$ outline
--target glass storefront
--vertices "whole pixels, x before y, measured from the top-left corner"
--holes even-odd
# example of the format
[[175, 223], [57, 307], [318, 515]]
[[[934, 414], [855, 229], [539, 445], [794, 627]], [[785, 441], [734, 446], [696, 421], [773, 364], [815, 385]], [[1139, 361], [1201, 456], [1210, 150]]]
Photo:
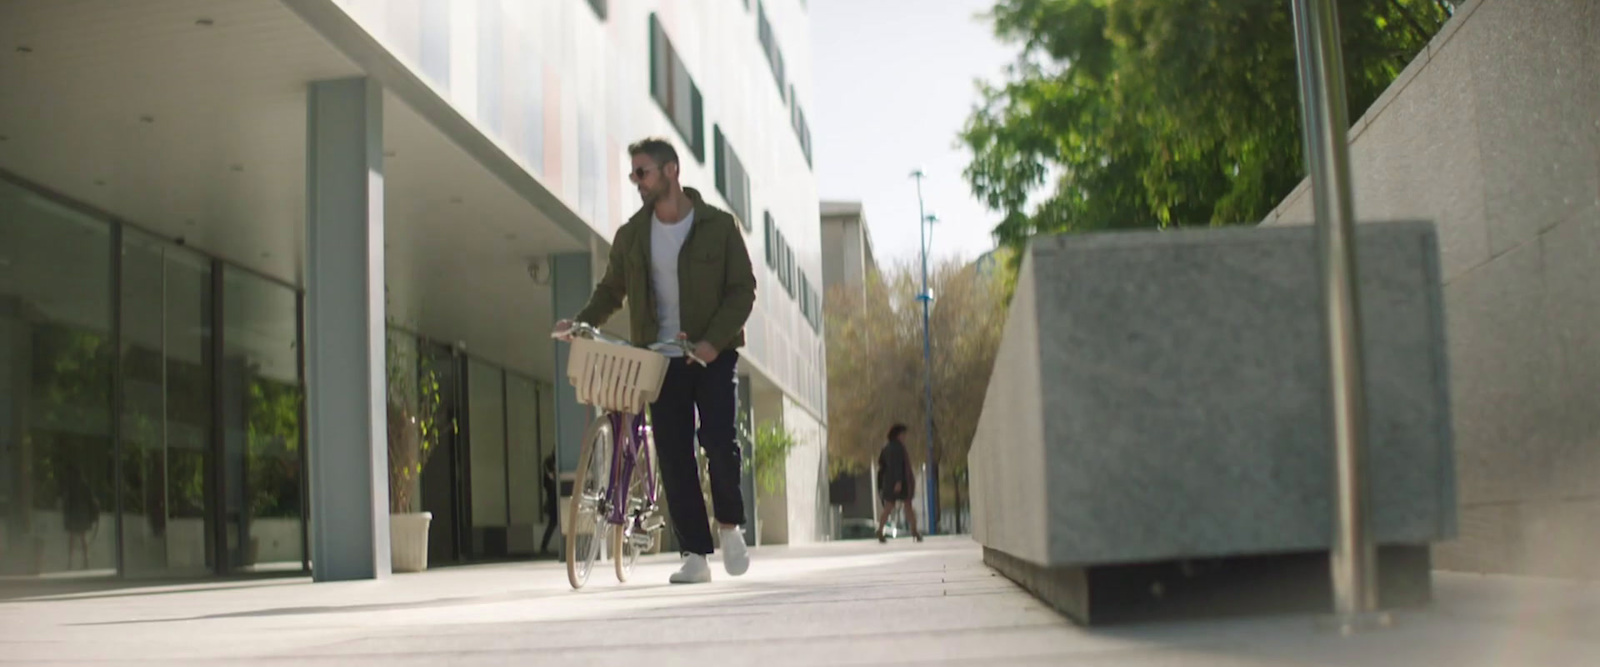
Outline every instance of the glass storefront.
[[224, 543], [229, 569], [299, 568], [306, 559], [306, 537], [303, 508], [302, 408], [303, 400], [299, 346], [299, 295], [292, 289], [245, 272], [229, 269], [223, 274], [223, 346], [219, 403], [225, 454], [225, 526]]
[[214, 569], [208, 536], [214, 533], [211, 485], [213, 411], [212, 260], [133, 230], [124, 230], [121, 291], [121, 380], [123, 563], [128, 574], [201, 574]]
[[69, 572], [114, 572], [117, 564], [116, 542], [117, 502], [112, 411], [114, 348], [112, 258], [113, 238], [110, 226], [28, 192], [0, 183], [0, 388], [0, 533], [0, 575], [50, 575]]
[[472, 556], [481, 559], [533, 554], [538, 548], [533, 539], [544, 521], [540, 446], [538, 389], [532, 380], [474, 358], [468, 362], [470, 421], [470, 486], [472, 530]]
[[129, 227], [92, 216], [11, 183], [0, 180], [0, 571], [0, 576], [49, 576], [72, 573], [174, 576], [284, 568], [302, 571], [306, 564], [299, 295], [297, 291]]
[[[308, 556], [301, 295], [296, 289], [0, 179], [0, 577], [113, 576], [162, 577], [308, 569]], [[432, 512], [430, 561], [441, 564], [533, 555], [545, 527], [542, 460], [553, 448], [553, 394], [545, 384], [443, 345], [391, 330], [413, 384], [422, 371], [439, 384], [441, 441], [411, 493], [413, 508]]]

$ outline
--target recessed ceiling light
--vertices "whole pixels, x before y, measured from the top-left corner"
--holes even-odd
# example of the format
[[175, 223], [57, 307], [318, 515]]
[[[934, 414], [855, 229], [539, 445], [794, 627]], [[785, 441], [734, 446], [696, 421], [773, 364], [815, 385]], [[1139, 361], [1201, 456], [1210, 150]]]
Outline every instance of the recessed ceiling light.
[[202, 27], [211, 27], [215, 25], [214, 19], [206, 18], [200, 18], [195, 21], [195, 25]]

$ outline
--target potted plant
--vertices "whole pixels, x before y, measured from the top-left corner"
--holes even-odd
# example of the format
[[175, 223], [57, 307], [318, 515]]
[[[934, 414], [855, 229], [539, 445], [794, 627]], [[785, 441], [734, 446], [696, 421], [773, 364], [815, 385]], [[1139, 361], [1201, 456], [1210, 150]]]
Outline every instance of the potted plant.
[[[762, 424], [751, 433], [748, 427], [742, 424], [739, 428], [741, 439], [751, 442], [752, 455], [745, 461], [745, 465], [750, 469], [757, 488], [758, 506], [760, 496], [770, 496], [784, 488], [787, 471], [786, 463], [791, 453], [799, 445], [797, 436], [784, 425], [775, 421], [769, 421]], [[760, 512], [758, 510], [752, 518], [758, 544], [761, 540], [762, 533]]]
[[431, 513], [421, 511], [416, 496], [422, 472], [428, 460], [439, 445], [440, 429], [439, 420], [442, 401], [438, 375], [428, 364], [418, 364], [415, 341], [403, 336], [390, 334], [387, 349], [388, 366], [387, 411], [391, 567], [394, 572], [418, 572], [427, 569], [428, 535]]

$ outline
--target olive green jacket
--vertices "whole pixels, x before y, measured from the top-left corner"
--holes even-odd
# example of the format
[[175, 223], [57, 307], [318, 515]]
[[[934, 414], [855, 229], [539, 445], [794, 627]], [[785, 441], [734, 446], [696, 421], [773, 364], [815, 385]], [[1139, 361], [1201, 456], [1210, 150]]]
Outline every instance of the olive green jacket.
[[[679, 256], [680, 320], [691, 341], [706, 341], [722, 352], [744, 346], [744, 326], [754, 307], [756, 282], [747, 248], [738, 223], [731, 214], [706, 204], [697, 190], [684, 188], [694, 207], [694, 221]], [[585, 308], [575, 318], [599, 327], [627, 302], [629, 308], [632, 343], [642, 347], [657, 342], [659, 326], [651, 281], [651, 209], [645, 206], [617, 231], [610, 251], [607, 269]]]

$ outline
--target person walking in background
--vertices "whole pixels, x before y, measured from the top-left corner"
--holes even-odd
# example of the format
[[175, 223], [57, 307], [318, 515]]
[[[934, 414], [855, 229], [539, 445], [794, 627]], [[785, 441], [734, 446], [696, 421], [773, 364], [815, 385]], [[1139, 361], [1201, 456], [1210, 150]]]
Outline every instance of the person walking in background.
[[63, 477], [64, 506], [63, 510], [65, 527], [68, 533], [68, 570], [72, 569], [73, 555], [75, 551], [81, 551], [85, 570], [90, 568], [89, 543], [91, 539], [89, 535], [91, 531], [96, 531], [100, 516], [100, 508], [92, 487], [81, 468], [74, 464], [69, 464]]
[[903, 441], [907, 426], [897, 423], [888, 431], [888, 441], [879, 452], [877, 479], [882, 508], [877, 528], [877, 537], [880, 542], [887, 542], [884, 534], [885, 526], [897, 503], [904, 511], [915, 540], [919, 542], [923, 540], [912, 503], [914, 482], [914, 477], [908, 453]]

